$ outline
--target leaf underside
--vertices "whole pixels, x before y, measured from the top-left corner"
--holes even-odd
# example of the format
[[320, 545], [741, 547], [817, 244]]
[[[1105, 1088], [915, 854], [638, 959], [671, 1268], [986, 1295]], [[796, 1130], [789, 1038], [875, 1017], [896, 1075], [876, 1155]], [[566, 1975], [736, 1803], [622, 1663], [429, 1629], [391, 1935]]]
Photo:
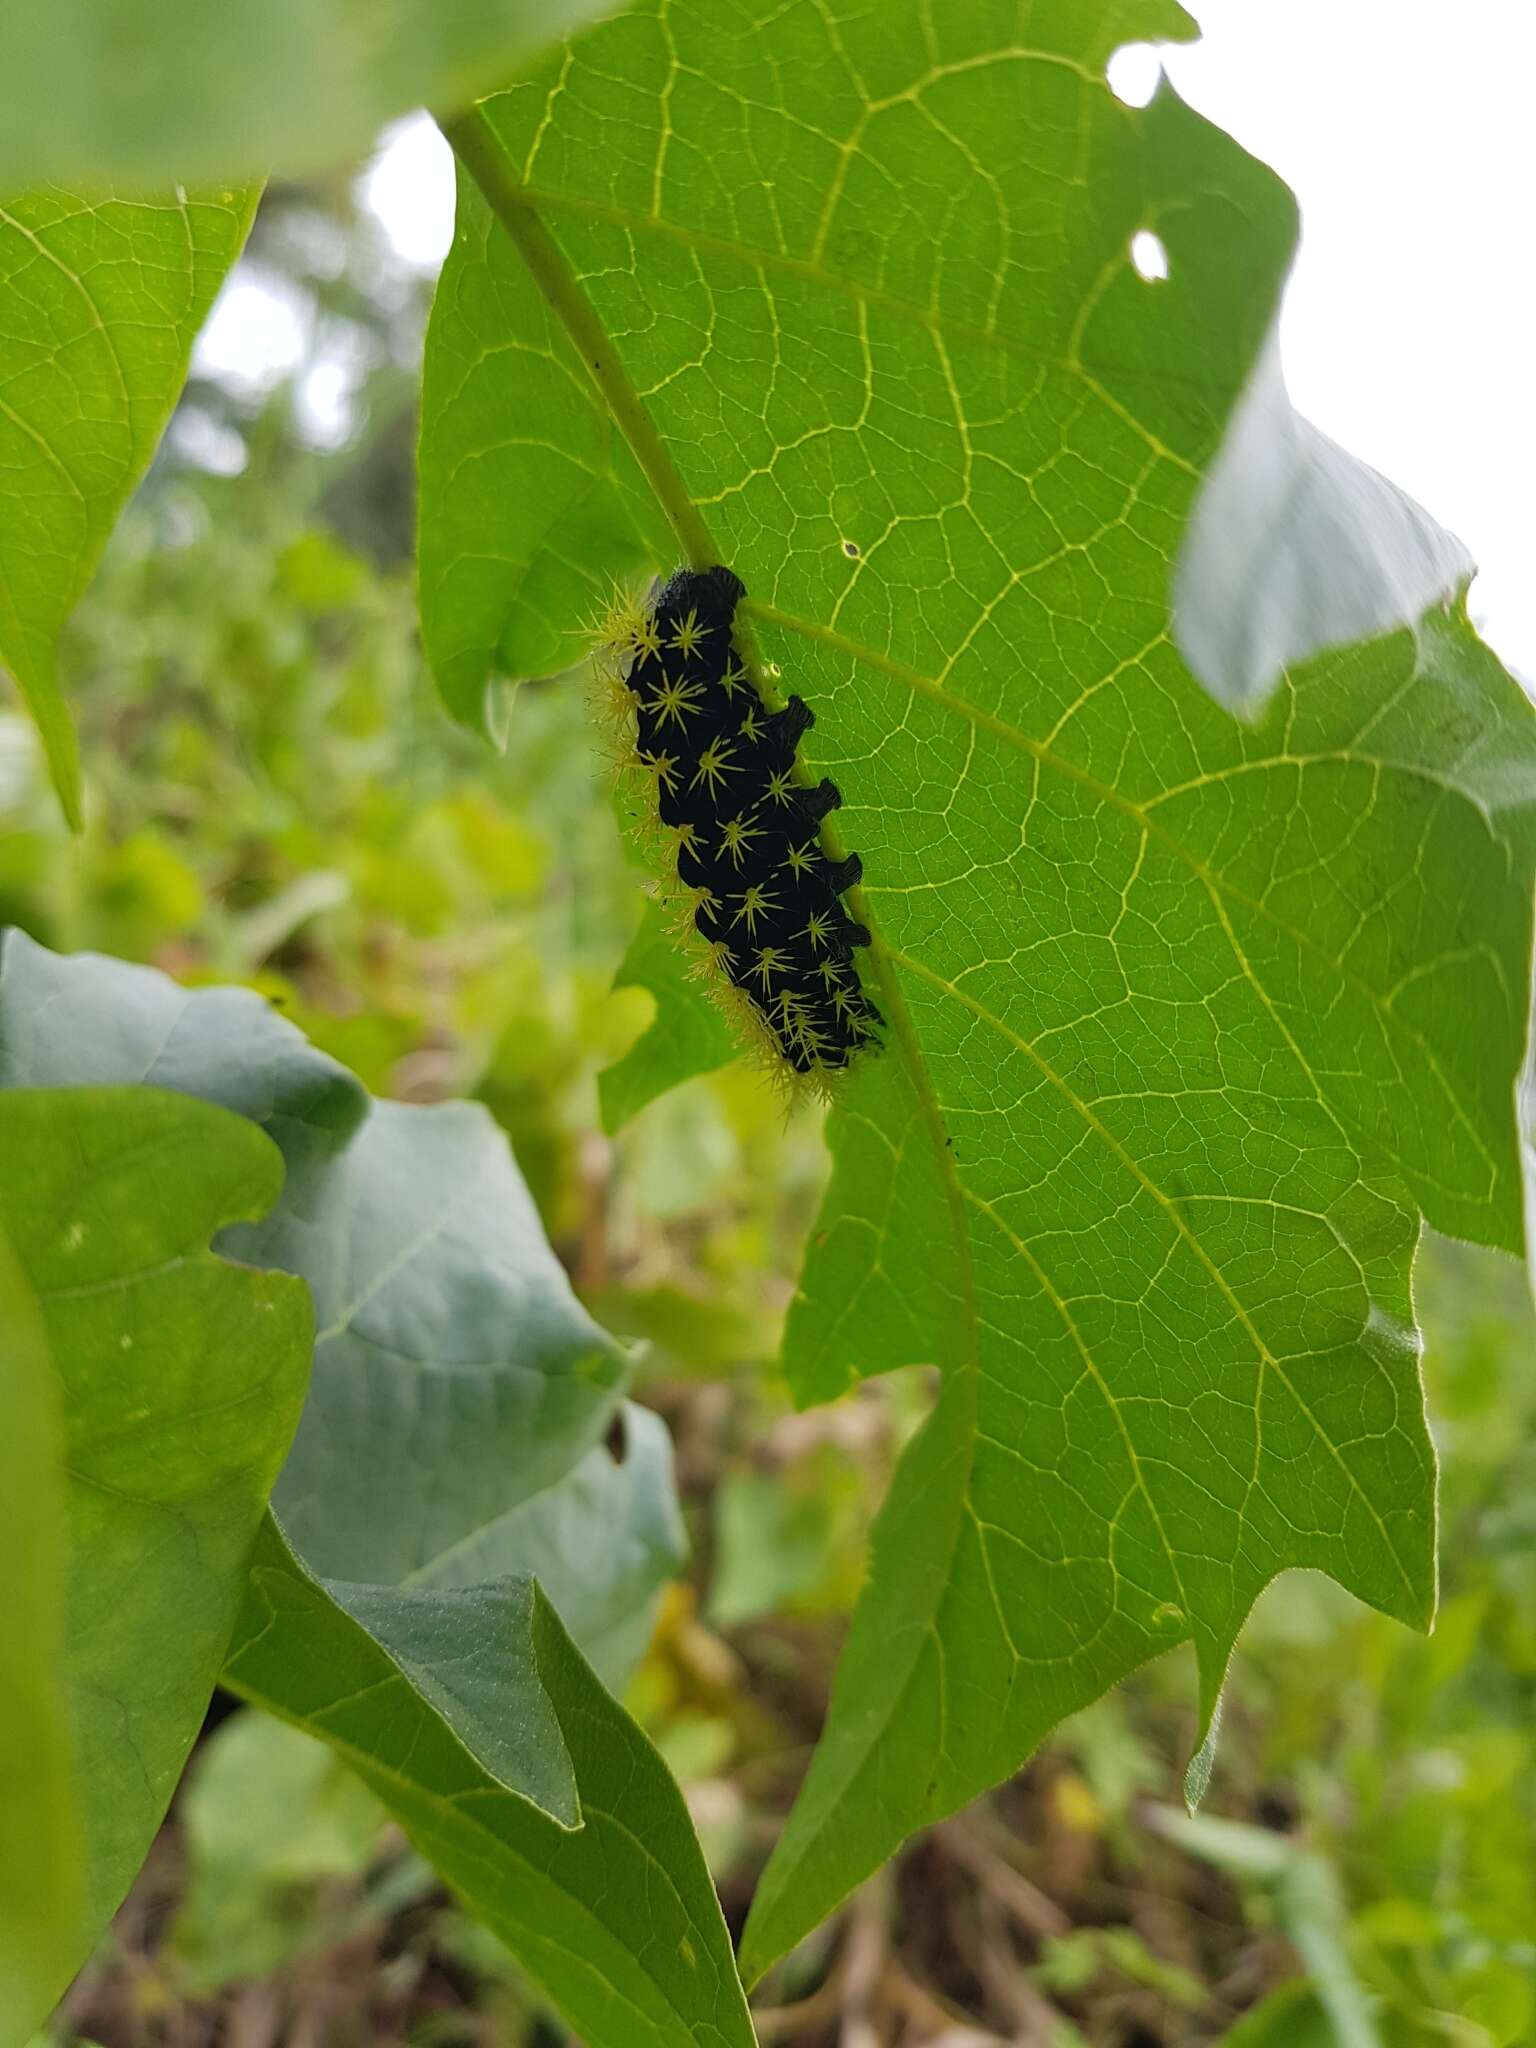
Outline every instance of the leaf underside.
[[[1241, 1621], [1266, 1581], [1290, 1565], [1318, 1566], [1385, 1611], [1422, 1627], [1434, 1607], [1432, 1471], [1408, 1281], [1420, 1221], [1513, 1251], [1522, 1239], [1512, 1100], [1527, 1027], [1535, 753], [1530, 707], [1453, 606], [1292, 668], [1258, 723], [1233, 722], [1185, 669], [1170, 631], [1170, 575], [1203, 478], [1266, 347], [1296, 231], [1285, 188], [1165, 90], [1144, 110], [1114, 100], [1103, 67], [1119, 43], [1185, 33], [1183, 15], [1147, 0], [1104, 9], [791, 4], [757, 25], [720, 0], [687, 13], [645, 4], [575, 42], [555, 67], [483, 108], [524, 202], [542, 216], [748, 598], [742, 609], [764, 654], [817, 714], [805, 754], [842, 789], [890, 1050], [864, 1064], [833, 1111], [834, 1179], [791, 1320], [784, 1365], [802, 1400], [828, 1399], [865, 1374], [924, 1359], [947, 1368], [942, 1400], [894, 1480], [821, 1750], [755, 1902], [742, 1959], [755, 1976], [915, 1828], [1009, 1772], [1055, 1721], [1162, 1648], [1192, 1638], [1208, 1717]], [[1168, 280], [1143, 281], [1129, 245], [1146, 228], [1167, 248]], [[529, 430], [510, 375], [498, 389], [508, 434]], [[491, 234], [480, 260], [515, 275], [511, 241]], [[485, 318], [480, 351], [524, 344]], [[524, 319], [510, 287], [494, 317]]]

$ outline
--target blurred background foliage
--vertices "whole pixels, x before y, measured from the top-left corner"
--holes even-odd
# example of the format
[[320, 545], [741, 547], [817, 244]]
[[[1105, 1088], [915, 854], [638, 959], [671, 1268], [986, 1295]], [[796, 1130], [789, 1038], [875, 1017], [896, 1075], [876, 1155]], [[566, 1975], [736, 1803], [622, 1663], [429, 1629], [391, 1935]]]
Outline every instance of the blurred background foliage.
[[[411, 562], [413, 382], [430, 280], [397, 258], [347, 181], [269, 194], [237, 286], [283, 299], [304, 333], [303, 358], [275, 380], [200, 373], [70, 632], [63, 657], [87, 766], [89, 827], [78, 841], [63, 830], [20, 708], [0, 695], [0, 915], [49, 945], [150, 961], [187, 981], [258, 987], [377, 1092], [411, 1100], [476, 1095], [506, 1127], [556, 1246], [589, 1304], [618, 1334], [645, 1341], [637, 1392], [669, 1420], [695, 1549], [628, 1697], [685, 1785], [734, 1926], [816, 1734], [874, 1503], [929, 1393], [924, 1374], [899, 1374], [826, 1411], [793, 1415], [773, 1367], [779, 1324], [825, 1176], [818, 1122], [734, 1066], [661, 1097], [611, 1139], [602, 1134], [596, 1080], [648, 1023], [650, 997], [611, 985], [643, 905], [614, 824], [607, 773], [579, 675], [512, 690], [499, 754], [448, 724], [417, 647]], [[1012, 1784], [919, 1842], [762, 1987], [764, 2043], [880, 2048], [882, 2044], [1389, 2044], [1497, 2048], [1536, 2040], [1536, 1396], [1530, 1308], [1513, 1264], [1435, 1242], [1419, 1267], [1430, 1399], [1442, 1455], [1443, 1611], [1423, 1641], [1306, 1574], [1272, 1586], [1241, 1642], [1207, 1803], [1190, 1822], [1178, 1794], [1192, 1724], [1193, 1674], [1176, 1655], [1077, 1717]], [[565, 2036], [527, 1997], [502, 1950], [459, 1911], [328, 1752], [250, 1711], [215, 1713], [145, 1873], [52, 2037], [113, 2048], [475, 2043], [554, 2048]]]

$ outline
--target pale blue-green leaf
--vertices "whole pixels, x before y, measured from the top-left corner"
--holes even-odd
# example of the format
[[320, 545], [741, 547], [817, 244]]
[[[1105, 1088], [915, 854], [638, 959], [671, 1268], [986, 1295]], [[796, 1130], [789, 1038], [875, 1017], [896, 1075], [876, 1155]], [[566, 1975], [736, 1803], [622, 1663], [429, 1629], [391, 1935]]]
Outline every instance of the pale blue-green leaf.
[[185, 989], [155, 969], [88, 953], [60, 956], [15, 929], [0, 934], [0, 1087], [141, 1083], [217, 1102], [265, 1129], [284, 1151], [299, 1149], [299, 1133], [310, 1129], [322, 1144], [344, 1144], [367, 1114], [369, 1097], [355, 1076], [312, 1046], [268, 1001], [246, 988]]
[[1415, 620], [1430, 604], [1451, 600], [1467, 585], [1476, 567], [1466, 549], [1404, 493], [1314, 428], [1292, 408], [1281, 369], [1279, 335], [1274, 330], [1232, 415], [1220, 452], [1204, 479], [1179, 555], [1174, 585], [1173, 622], [1177, 644], [1193, 672], [1231, 711], [1256, 714], [1286, 668], [1326, 648], [1366, 638]]
[[[599, 1442], [616, 1418], [625, 1357], [573, 1298], [501, 1135], [478, 1105], [450, 1104], [427, 1110], [377, 1102], [255, 995], [235, 989], [183, 991], [154, 971], [88, 955], [62, 958], [11, 932], [0, 955], [0, 1084], [143, 1078], [218, 1100], [264, 1124], [284, 1150], [288, 1182], [270, 1219], [220, 1240], [235, 1257], [301, 1274], [314, 1291], [319, 1327], [309, 1402], [274, 1498], [309, 1567], [346, 1587], [460, 1588], [535, 1568], [614, 1683], [643, 1644], [658, 1590], [684, 1552], [665, 1433], [633, 1418], [636, 1455], [616, 1464]], [[494, 1658], [476, 1664], [474, 1693], [456, 1692], [466, 1742], [486, 1741], [493, 1770], [499, 1680]]]

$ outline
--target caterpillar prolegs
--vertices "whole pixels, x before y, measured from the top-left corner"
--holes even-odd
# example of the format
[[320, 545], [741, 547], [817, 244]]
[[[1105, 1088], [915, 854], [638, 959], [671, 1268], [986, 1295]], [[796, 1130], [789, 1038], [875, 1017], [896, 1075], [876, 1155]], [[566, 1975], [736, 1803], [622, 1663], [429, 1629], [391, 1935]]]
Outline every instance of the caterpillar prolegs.
[[778, 711], [766, 707], [734, 644], [733, 621], [745, 587], [731, 570], [677, 570], [648, 607], [624, 606], [608, 627], [609, 670], [626, 690], [634, 723], [634, 761], [653, 785], [654, 814], [668, 835], [676, 877], [692, 907], [692, 921], [719, 981], [797, 1076], [838, 1072], [876, 1038], [880, 1016], [864, 991], [852, 954], [870, 941], [868, 930], [849, 915], [840, 898], [863, 873], [858, 855], [831, 861], [821, 843], [821, 823], [842, 798], [830, 779], [808, 785], [797, 761], [800, 737], [815, 723], [810, 709], [795, 695]]

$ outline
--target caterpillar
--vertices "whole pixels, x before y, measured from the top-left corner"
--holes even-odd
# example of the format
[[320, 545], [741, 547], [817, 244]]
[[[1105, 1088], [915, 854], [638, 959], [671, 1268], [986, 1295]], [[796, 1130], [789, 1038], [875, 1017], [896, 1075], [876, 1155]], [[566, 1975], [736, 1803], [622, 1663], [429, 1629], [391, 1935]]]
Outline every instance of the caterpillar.
[[821, 824], [842, 798], [829, 778], [810, 786], [799, 767], [798, 742], [815, 720], [797, 695], [775, 711], [766, 706], [736, 647], [732, 626], [745, 586], [730, 569], [676, 570], [647, 607], [621, 603], [608, 625], [609, 673], [622, 684], [634, 731], [633, 762], [646, 772], [696, 932], [735, 1007], [796, 1076], [813, 1078], [845, 1069], [859, 1051], [877, 1041], [880, 1014], [863, 989], [852, 953], [870, 942], [868, 929], [848, 914], [840, 898], [863, 874], [858, 854], [830, 860], [821, 843]]

